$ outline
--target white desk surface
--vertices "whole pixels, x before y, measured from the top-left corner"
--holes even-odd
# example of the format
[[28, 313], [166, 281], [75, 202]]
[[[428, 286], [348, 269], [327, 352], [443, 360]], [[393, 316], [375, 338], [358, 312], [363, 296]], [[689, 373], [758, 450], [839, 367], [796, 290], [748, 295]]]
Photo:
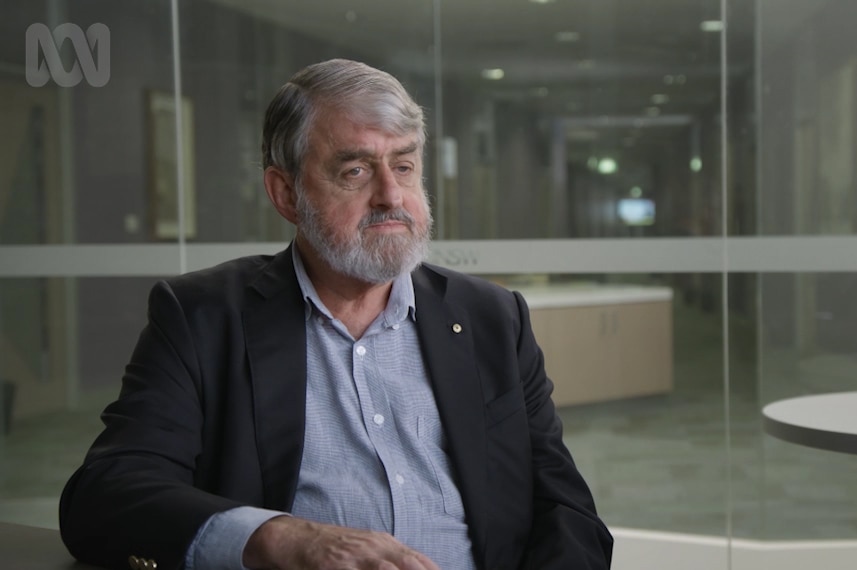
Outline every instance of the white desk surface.
[[771, 435], [790, 442], [817, 448], [847, 453], [857, 454], [857, 391], [805, 396], [778, 401], [767, 405], [762, 409], [764, 430]]

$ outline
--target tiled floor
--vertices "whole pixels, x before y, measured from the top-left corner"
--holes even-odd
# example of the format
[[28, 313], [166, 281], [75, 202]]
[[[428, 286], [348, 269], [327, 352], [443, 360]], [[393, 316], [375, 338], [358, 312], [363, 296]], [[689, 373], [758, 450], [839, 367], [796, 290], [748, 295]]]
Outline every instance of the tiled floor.
[[[857, 360], [850, 356], [828, 356], [798, 361], [788, 354], [765, 351], [762, 379], [754, 355], [754, 332], [738, 324], [730, 332], [730, 399], [724, 400], [722, 335], [719, 316], [677, 305], [675, 313], [675, 390], [668, 395], [561, 409], [567, 443], [592, 488], [601, 513], [608, 525], [709, 535], [724, 535], [730, 526], [738, 537], [765, 539], [857, 539], [857, 456], [820, 451], [781, 442], [763, 434], [760, 427], [760, 392], [764, 401], [795, 394], [854, 388], [857, 384]], [[57, 499], [67, 477], [78, 464], [101, 425], [97, 414], [111, 395], [91, 395], [81, 410], [18, 421], [0, 449], [0, 520], [57, 527]]]

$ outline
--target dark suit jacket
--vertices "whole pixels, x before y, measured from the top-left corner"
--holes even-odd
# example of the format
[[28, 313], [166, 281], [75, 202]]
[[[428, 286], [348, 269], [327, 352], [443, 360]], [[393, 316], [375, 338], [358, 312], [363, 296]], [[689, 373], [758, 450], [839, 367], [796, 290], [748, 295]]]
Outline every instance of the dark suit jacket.
[[[119, 399], [103, 411], [105, 428], [63, 492], [60, 507], [61, 535], [71, 553], [82, 561], [125, 569], [129, 555], [155, 560], [161, 569], [180, 567], [187, 548], [201, 525], [213, 514], [244, 504], [288, 511], [293, 502], [302, 456], [306, 377], [305, 312], [289, 249], [275, 256], [248, 257], [155, 284], [149, 298], [149, 319], [126, 369]], [[418, 334], [449, 445], [449, 453], [463, 501], [476, 560], [480, 569], [608, 569], [613, 539], [596, 514], [591, 495], [561, 440], [562, 429], [549, 396], [552, 386], [544, 373], [543, 359], [530, 327], [528, 309], [520, 295], [480, 280], [426, 264], [413, 273]]]

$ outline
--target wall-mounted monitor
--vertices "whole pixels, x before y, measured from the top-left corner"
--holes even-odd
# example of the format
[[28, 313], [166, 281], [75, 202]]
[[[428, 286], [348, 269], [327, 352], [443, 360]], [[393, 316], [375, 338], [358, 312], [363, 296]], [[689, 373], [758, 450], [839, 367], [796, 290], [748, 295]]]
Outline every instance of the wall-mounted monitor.
[[655, 204], [651, 199], [637, 198], [619, 199], [617, 208], [619, 217], [626, 225], [633, 226], [644, 226], [654, 224], [655, 218]]

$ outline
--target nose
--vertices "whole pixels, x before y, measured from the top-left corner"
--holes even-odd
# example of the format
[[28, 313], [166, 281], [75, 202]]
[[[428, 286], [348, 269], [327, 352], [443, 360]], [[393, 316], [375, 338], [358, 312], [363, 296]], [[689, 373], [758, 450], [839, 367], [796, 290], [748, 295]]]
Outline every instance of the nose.
[[376, 185], [372, 198], [372, 203], [373, 207], [392, 210], [401, 207], [403, 203], [403, 191], [398, 179], [392, 169], [386, 165], [378, 168], [377, 172]]

